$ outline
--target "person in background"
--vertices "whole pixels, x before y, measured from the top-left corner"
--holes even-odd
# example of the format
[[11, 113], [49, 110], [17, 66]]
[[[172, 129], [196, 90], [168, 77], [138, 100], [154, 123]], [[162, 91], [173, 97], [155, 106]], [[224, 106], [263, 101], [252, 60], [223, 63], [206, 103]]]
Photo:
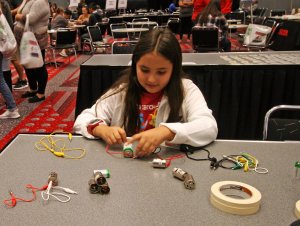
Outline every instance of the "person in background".
[[172, 13], [176, 11], [176, 6], [174, 2], [170, 4], [168, 10], [169, 8], [169, 12]]
[[65, 9], [63, 15], [65, 19], [69, 21], [69, 20], [73, 19], [71, 18], [72, 16], [72, 11], [68, 9]]
[[[89, 6], [89, 12], [90, 14], [87, 26], [93, 26], [97, 24], [98, 22], [102, 22], [103, 13], [99, 6], [94, 3], [91, 3]], [[89, 38], [89, 35], [87, 29], [83, 29], [80, 31], [84, 33], [81, 36], [81, 41], [83, 42], [84, 40]]]
[[90, 15], [89, 17], [88, 26], [93, 26], [97, 24], [98, 22], [102, 22], [103, 15], [103, 11], [101, 10], [100, 6], [94, 3], [91, 3], [89, 6], [89, 11]]
[[[13, 91], [12, 88], [12, 75], [10, 67], [11, 59], [12, 58], [3, 57], [2, 64], [2, 70], [5, 81], [7, 84], [11, 92]], [[13, 19], [12, 17], [10, 5], [8, 1], [4, 0], [0, 0], [1, 8], [2, 11], [11, 29], [13, 30]]]
[[[3, 66], [5, 65], [7, 66], [4, 66], [9, 68], [9, 59], [7, 58], [3, 58], [3, 55], [0, 51], [0, 91], [4, 99], [6, 104], [6, 108], [5, 112], [0, 115], [0, 119], [6, 119], [10, 118], [12, 119], [19, 118], [20, 116], [16, 103], [14, 99], [11, 91], [4, 78], [3, 71]], [[11, 27], [12, 27], [12, 18], [10, 9], [9, 5], [6, 1], [0, 0], [0, 9], [1, 7], [0, 16], [3, 12], [3, 14]], [[4, 60], [5, 62], [2, 61]]]
[[199, 14], [200, 13], [201, 13], [203, 9], [207, 6], [210, 1], [211, 0], [194, 0], [194, 7], [192, 16], [192, 20], [194, 23], [195, 25], [197, 22], [196, 20]]
[[[67, 9], [64, 12], [62, 8], [59, 8], [58, 7], [56, 16], [52, 19], [51, 24], [51, 29], [67, 28], [72, 24], [69, 22], [70, 16], [71, 18], [72, 12], [71, 11]], [[59, 54], [63, 57], [68, 57], [68, 53], [67, 53], [66, 49], [63, 49]], [[52, 34], [51, 35], [51, 42], [56, 41], [56, 37], [57, 35], [58, 34], [54, 33]]]
[[[50, 10], [48, 0], [37, 0], [31, 1], [23, 0], [23, 1], [19, 8], [15, 17], [16, 23], [14, 27], [14, 32], [18, 45], [20, 45], [21, 39], [24, 32], [24, 28], [26, 20], [26, 15], [29, 15], [29, 25], [37, 40], [42, 53], [43, 59], [45, 59], [45, 50], [48, 46], [48, 25], [50, 14]], [[25, 69], [29, 84], [30, 90], [23, 94], [22, 93], [22, 98], [29, 98], [27, 102], [32, 103], [39, 102], [45, 100], [45, 93], [48, 77], [48, 73], [44, 64], [39, 68], [29, 69]]]
[[185, 33], [187, 33], [188, 40], [190, 37], [193, 25], [192, 18], [194, 4], [194, 0], [181, 0], [179, 1], [180, 11], [179, 17], [180, 19], [180, 27], [179, 25], [180, 40], [182, 40], [184, 32]]
[[2, 68], [3, 74], [5, 81], [9, 88], [11, 92], [13, 92], [12, 79], [12, 75], [10, 67], [11, 60], [12, 59], [3, 57], [2, 64]]
[[88, 8], [87, 6], [83, 6], [82, 9], [82, 14], [81, 14], [76, 22], [76, 24], [85, 25], [87, 25], [89, 20], [90, 15], [89, 12]]
[[228, 16], [231, 12], [232, 6], [232, 0], [221, 0], [220, 5], [222, 14], [227, 18], [227, 14]]
[[228, 33], [228, 25], [227, 21], [225, 17], [221, 12], [220, 0], [211, 0], [211, 1], [203, 10], [199, 15], [197, 20], [197, 24], [201, 26], [214, 26], [218, 27], [220, 36], [220, 45], [222, 49], [226, 52], [230, 52], [231, 50], [231, 43], [228, 39], [227, 37]]
[[[20, 64], [19, 55], [19, 48], [13, 55], [10, 59], [15, 68], [17, 72], [18, 76], [17, 82], [14, 84], [13, 85], [13, 89], [18, 90], [28, 87], [28, 85], [25, 73], [24, 72], [23, 66]], [[9, 3], [13, 20], [14, 22], [14, 18], [17, 12], [17, 10], [19, 6], [22, 2], [22, 0], [8, 0], [7, 2]], [[6, 77], [6, 71], [4, 74], [5, 74]]]
[[87, 6], [87, 4], [85, 0], [80, 0], [80, 2], [78, 4], [77, 8], [78, 18], [82, 13], [82, 8], [83, 6]]
[[68, 25], [69, 21], [65, 18], [63, 9], [61, 8], [57, 8], [55, 16], [52, 18], [51, 23], [51, 29], [66, 28]]
[[[57, 8], [55, 16], [52, 18], [51, 23], [51, 29], [52, 29], [56, 30], [60, 28], [64, 28], [68, 27], [69, 21], [65, 18], [65, 14], [62, 8]], [[56, 40], [57, 35], [58, 34], [54, 33], [50, 35], [51, 39], [51, 43], [55, 42]], [[64, 57], [66, 57], [68, 56], [65, 49], [63, 49], [59, 54]]]
[[50, 8], [50, 17], [54, 18], [56, 15], [58, 7], [56, 3], [51, 3]]
[[[123, 76], [90, 108], [83, 111], [77, 118], [74, 125], [74, 132], [81, 134], [86, 137], [92, 139], [100, 138], [108, 144], [117, 144], [138, 142], [136, 149], [136, 157], [141, 157], [149, 155], [153, 152], [155, 148], [165, 142], [176, 144], [188, 144], [194, 146], [202, 146], [208, 144], [216, 139], [218, 129], [216, 122], [199, 88], [189, 79], [185, 78], [182, 68], [182, 55], [180, 46], [174, 34], [168, 29], [158, 29], [153, 30], [141, 37], [134, 50], [132, 57], [131, 66], [123, 72]], [[131, 137], [130, 141], [125, 137]]]

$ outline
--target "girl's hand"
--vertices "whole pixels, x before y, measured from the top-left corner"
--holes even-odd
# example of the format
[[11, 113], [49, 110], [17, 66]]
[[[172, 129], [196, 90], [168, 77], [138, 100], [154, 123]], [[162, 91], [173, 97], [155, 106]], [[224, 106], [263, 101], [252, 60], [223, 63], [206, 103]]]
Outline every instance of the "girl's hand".
[[147, 156], [151, 154], [152, 154], [156, 147], [157, 147], [162, 143], [167, 140], [169, 141], [173, 139], [175, 135], [170, 129], [164, 126], [159, 126], [161, 127], [151, 129], [134, 135], [127, 143], [128, 144], [135, 142], [133, 141], [138, 141], [138, 145], [136, 146], [135, 153], [135, 157], [140, 157]]
[[23, 19], [23, 15], [21, 14], [16, 14], [15, 19], [17, 21], [22, 21]]
[[96, 127], [95, 127], [93, 131], [92, 132], [94, 136], [102, 138], [106, 143], [110, 145], [115, 144], [122, 144], [126, 142], [127, 141], [126, 137], [126, 133], [125, 130], [119, 127], [112, 127], [105, 125], [100, 125]]

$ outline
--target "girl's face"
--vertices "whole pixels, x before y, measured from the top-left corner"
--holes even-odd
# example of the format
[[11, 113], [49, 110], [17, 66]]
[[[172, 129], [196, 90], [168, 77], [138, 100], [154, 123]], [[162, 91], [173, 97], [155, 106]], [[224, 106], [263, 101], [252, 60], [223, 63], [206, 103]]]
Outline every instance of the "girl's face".
[[82, 14], [88, 14], [88, 12], [87, 8], [83, 7], [82, 10]]
[[158, 53], [154, 52], [152, 52], [144, 55], [140, 58], [136, 65], [137, 74], [137, 78], [140, 84], [147, 92], [152, 93], [156, 93], [162, 91], [167, 85], [168, 84], [172, 74], [173, 69], [173, 65], [169, 60]]

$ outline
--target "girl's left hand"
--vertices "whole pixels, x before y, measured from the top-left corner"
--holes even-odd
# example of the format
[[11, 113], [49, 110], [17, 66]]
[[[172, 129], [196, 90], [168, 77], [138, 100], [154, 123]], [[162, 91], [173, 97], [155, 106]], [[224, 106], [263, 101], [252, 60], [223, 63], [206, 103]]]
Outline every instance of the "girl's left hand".
[[16, 13], [15, 20], [18, 21], [22, 21], [24, 17], [23, 18], [23, 14], [18, 13], [17, 15]]
[[128, 140], [128, 144], [135, 142], [133, 141], [138, 141], [138, 145], [136, 146], [135, 153], [135, 157], [140, 157], [147, 156], [151, 154], [152, 154], [156, 147], [157, 147], [166, 140], [169, 141], [173, 139], [175, 135], [170, 129], [164, 126], [160, 126], [160, 127], [141, 132], [132, 136], [132, 139]]

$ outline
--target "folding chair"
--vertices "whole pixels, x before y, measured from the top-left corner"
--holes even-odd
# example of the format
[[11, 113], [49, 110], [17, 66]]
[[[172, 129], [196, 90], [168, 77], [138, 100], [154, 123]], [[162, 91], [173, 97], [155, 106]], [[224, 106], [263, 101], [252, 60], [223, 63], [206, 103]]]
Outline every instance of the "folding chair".
[[129, 35], [128, 32], [124, 32], [114, 31], [117, 29], [127, 29], [127, 25], [124, 23], [118, 23], [114, 24], [110, 24], [111, 34], [112, 32], [113, 39], [124, 38], [125, 38], [129, 39]]
[[173, 17], [169, 18], [167, 22], [167, 26], [174, 34], [178, 34], [179, 32], [180, 19], [178, 18], [171, 18]]
[[[300, 141], [300, 105], [279, 105], [272, 108], [265, 114], [263, 130], [263, 140], [274, 140], [278, 141], [291, 140], [296, 140]], [[275, 117], [272, 115], [277, 113], [286, 113], [284, 114], [278, 115]], [[273, 116], [272, 119], [271, 115]]]
[[149, 28], [147, 29], [151, 30], [155, 27], [158, 27], [158, 23], [154, 21], [151, 21], [147, 18], [137, 18], [133, 19], [131, 23], [130, 23], [132, 28]]
[[122, 16], [110, 16], [109, 17], [108, 12], [106, 12], [107, 15], [105, 16], [109, 18], [108, 21], [107, 33], [108, 35], [112, 35], [110, 27], [111, 24], [124, 23], [124, 19], [123, 21], [124, 17]]
[[239, 20], [243, 23], [241, 24], [245, 24], [246, 20], [246, 12], [244, 11], [233, 11], [235, 12], [231, 12], [228, 16], [229, 19], [234, 19]]
[[[56, 50], [69, 49], [73, 49], [75, 55], [77, 58], [76, 49], [76, 44], [77, 32], [76, 30], [68, 29], [58, 29], [56, 34], [56, 40], [57, 41], [50, 43], [50, 48], [52, 51], [52, 56], [54, 60], [54, 63], [57, 69], [56, 54]], [[69, 64], [70, 62], [70, 55], [69, 57]]]
[[110, 45], [106, 43], [104, 43], [100, 27], [97, 25], [93, 25], [95, 26], [88, 26], [87, 28], [89, 36], [89, 38], [84, 40], [83, 43], [89, 45], [91, 50], [90, 52], [91, 54], [95, 52], [98, 48], [102, 48], [106, 51], [107, 48], [111, 46]]
[[112, 44], [112, 54], [132, 54], [135, 47], [138, 41], [114, 41]]
[[95, 24], [100, 28], [102, 35], [103, 36], [105, 36], [107, 29], [108, 23], [106, 22], [99, 22]]
[[[273, 43], [273, 38], [278, 29], [278, 28], [280, 25], [280, 23], [278, 23], [274, 20], [270, 19], [266, 19], [263, 23], [264, 26], [267, 26], [271, 28], [271, 32], [268, 34], [267, 35], [265, 43], [262, 45], [248, 44], [250, 45], [243, 44], [243, 47], [245, 47], [250, 51], [256, 50], [260, 51], [268, 49]], [[246, 37], [245, 35], [244, 38]], [[246, 32], [247, 34], [247, 31]]]
[[192, 37], [193, 49], [197, 52], [206, 52], [215, 51], [219, 52], [220, 51], [219, 42], [219, 31], [217, 27], [208, 27], [198, 26], [194, 26], [192, 29]]

